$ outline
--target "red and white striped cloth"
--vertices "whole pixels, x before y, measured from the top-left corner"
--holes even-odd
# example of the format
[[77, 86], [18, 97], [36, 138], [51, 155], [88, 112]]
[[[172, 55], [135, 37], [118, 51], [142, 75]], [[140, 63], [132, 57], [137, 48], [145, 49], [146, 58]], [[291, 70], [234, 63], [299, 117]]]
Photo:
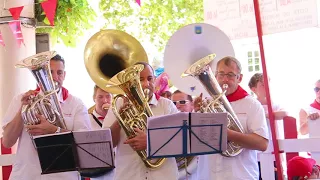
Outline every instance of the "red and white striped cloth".
[[[8, 180], [11, 172], [12, 170], [12, 165], [8, 166], [1, 166], [2, 168], [2, 174], [1, 176], [2, 180]], [[1, 155], [9, 154], [13, 153], [12, 152], [11, 148], [5, 148], [2, 144], [2, 137], [1, 140]]]

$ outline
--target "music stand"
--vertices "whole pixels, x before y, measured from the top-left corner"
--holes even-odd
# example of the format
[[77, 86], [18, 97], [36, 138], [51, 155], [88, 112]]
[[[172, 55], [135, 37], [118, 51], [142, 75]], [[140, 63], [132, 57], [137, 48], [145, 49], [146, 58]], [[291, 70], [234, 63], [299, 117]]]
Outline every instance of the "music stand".
[[110, 129], [100, 129], [102, 130], [86, 131], [78, 131], [68, 132], [53, 134], [38, 136], [34, 136], [33, 139], [37, 150], [42, 171], [42, 174], [48, 174], [61, 172], [76, 171], [88, 171], [92, 170], [99, 169], [111, 170], [115, 168], [114, 163], [114, 157], [111, 133]]
[[227, 113], [188, 113], [183, 112], [175, 114], [149, 118], [147, 126], [148, 126], [147, 133], [147, 146], [148, 158], [159, 158], [180, 157], [184, 157], [200, 155], [221, 153], [226, 150], [227, 144]]

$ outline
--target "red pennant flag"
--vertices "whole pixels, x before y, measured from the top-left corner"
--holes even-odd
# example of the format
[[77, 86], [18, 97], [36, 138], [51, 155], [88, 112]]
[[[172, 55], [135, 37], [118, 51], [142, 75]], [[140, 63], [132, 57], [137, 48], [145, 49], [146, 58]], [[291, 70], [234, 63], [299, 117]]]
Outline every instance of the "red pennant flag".
[[21, 12], [24, 7], [25, 6], [21, 6], [19, 7], [9, 8], [9, 10], [14, 20], [18, 20], [20, 16]]
[[0, 44], [3, 46], [5, 46], [5, 44], [3, 40], [1, 30], [0, 33]]
[[54, 19], [56, 11], [57, 1], [58, 0], [49, 0], [42, 2], [41, 5], [49, 21], [51, 26], [54, 26]]
[[17, 41], [19, 48], [22, 42], [23, 44], [24, 42], [24, 41], [21, 29], [21, 22], [19, 21], [11, 21], [13, 22], [9, 22], [9, 25], [12, 32]]
[[141, 5], [141, 4], [140, 0], [136, 0], [136, 2], [140, 7]]

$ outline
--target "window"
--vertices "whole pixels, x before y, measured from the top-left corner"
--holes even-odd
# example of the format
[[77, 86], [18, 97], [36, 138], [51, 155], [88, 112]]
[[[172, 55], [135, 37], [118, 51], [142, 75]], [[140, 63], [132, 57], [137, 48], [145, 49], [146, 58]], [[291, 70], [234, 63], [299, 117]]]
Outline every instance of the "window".
[[259, 51], [249, 51], [247, 52], [248, 66], [248, 71], [251, 73], [260, 72], [262, 71], [261, 66], [260, 55]]

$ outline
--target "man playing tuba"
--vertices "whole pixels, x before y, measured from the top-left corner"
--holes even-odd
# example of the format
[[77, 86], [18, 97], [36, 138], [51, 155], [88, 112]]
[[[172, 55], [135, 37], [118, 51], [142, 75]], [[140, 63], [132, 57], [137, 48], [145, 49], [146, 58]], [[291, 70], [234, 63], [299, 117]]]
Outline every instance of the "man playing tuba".
[[19, 144], [16, 155], [15, 161], [13, 165], [13, 169], [10, 176], [10, 180], [38, 180], [42, 179], [51, 180], [63, 180], [61, 179], [75, 180], [79, 180], [79, 173], [76, 171], [41, 175], [41, 168], [37, 152], [29, 135], [42, 135], [77, 130], [86, 130], [91, 129], [88, 113], [86, 108], [82, 101], [76, 97], [68, 93], [68, 90], [62, 86], [66, 75], [65, 68], [65, 61], [59, 54], [50, 59], [50, 67], [53, 80], [57, 83], [59, 87], [58, 98], [60, 102], [66, 126], [66, 129], [61, 128], [50, 123], [43, 116], [38, 114], [37, 116], [40, 120], [40, 123], [36, 125], [28, 125], [24, 126], [21, 113], [22, 106], [29, 104], [33, 95], [40, 93], [43, 93], [39, 90], [31, 90], [23, 94], [16, 96], [12, 101], [2, 121], [2, 128], [4, 129], [3, 136], [3, 145], [8, 148], [12, 147], [19, 138]]
[[[146, 132], [144, 132], [139, 129], [135, 129], [138, 134], [134, 137], [128, 140], [124, 131], [116, 120], [116, 118], [113, 112], [109, 111], [103, 124], [103, 128], [110, 127], [112, 132], [113, 143], [117, 148], [116, 157], [115, 157], [117, 168], [116, 166], [115, 180], [122, 180], [126, 179], [135, 180], [142, 180], [146, 179], [151, 180], [161, 180], [165, 179], [170, 180], [174, 180], [178, 179], [178, 171], [175, 158], [167, 158], [165, 162], [161, 166], [156, 169], [151, 169], [147, 168], [139, 156], [135, 151], [145, 150], [147, 146], [147, 139]], [[168, 99], [159, 96], [154, 94], [155, 88], [154, 82], [155, 78], [153, 68], [148, 64], [144, 62], [138, 62], [137, 64], [143, 65], [144, 69], [140, 73], [140, 79], [141, 85], [143, 89], [149, 89], [149, 104], [154, 115], [156, 116], [177, 113], [178, 111], [174, 104]], [[109, 122], [113, 122], [113, 124], [108, 124]]]
[[[199, 159], [197, 171], [198, 179], [203, 180], [255, 180], [259, 179], [259, 171], [257, 161], [257, 150], [262, 151], [266, 151], [268, 144], [268, 130], [263, 108], [259, 102], [248, 94], [248, 93], [239, 86], [242, 79], [241, 68], [240, 62], [235, 58], [227, 56], [219, 61], [217, 63], [215, 76], [220, 86], [227, 84], [226, 96], [237, 116], [241, 124], [244, 129], [244, 133], [241, 133], [228, 129], [227, 134], [228, 141], [235, 142], [245, 149], [239, 154], [233, 157], [226, 157], [220, 154], [200, 156]], [[200, 98], [195, 101], [197, 107], [194, 109], [199, 109]]]

